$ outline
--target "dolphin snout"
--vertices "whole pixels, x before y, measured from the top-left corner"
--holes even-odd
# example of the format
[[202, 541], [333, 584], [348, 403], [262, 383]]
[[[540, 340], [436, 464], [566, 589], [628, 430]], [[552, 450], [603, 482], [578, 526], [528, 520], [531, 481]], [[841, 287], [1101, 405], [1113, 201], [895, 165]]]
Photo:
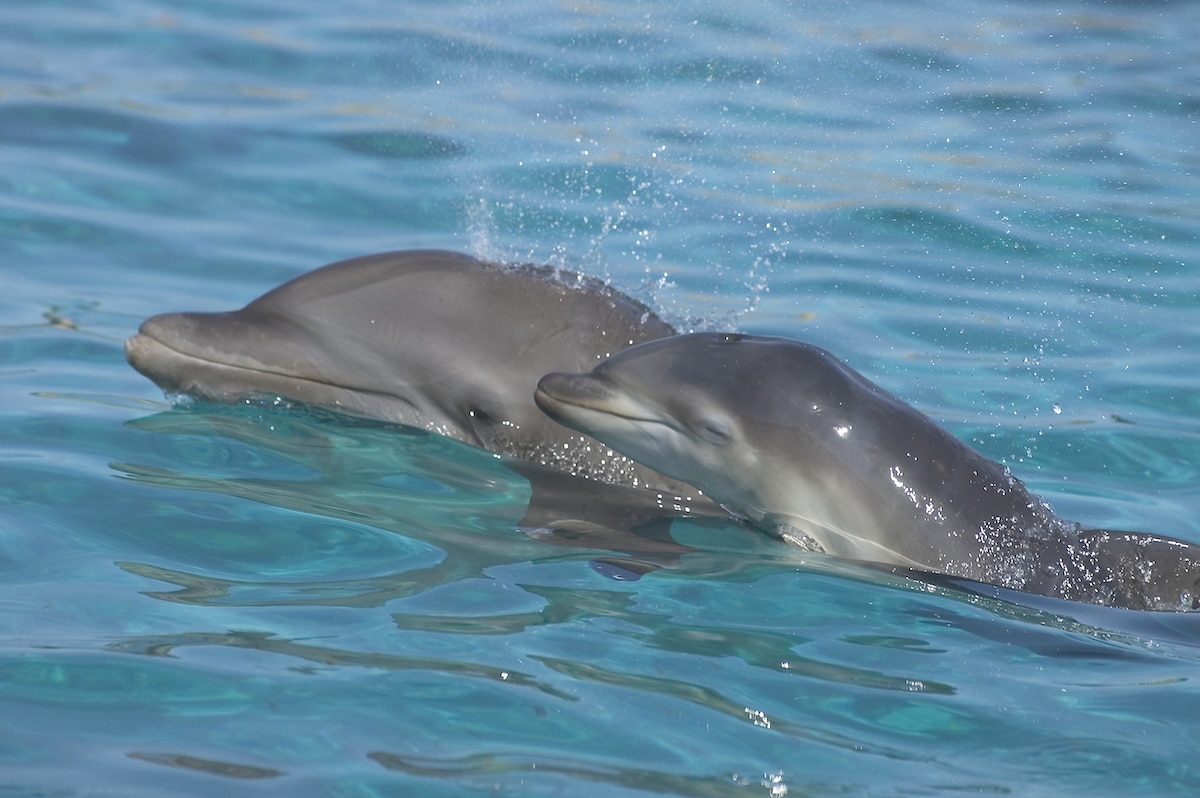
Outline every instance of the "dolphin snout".
[[145, 320], [141, 325], [138, 332], [125, 341], [125, 355], [128, 362], [137, 370], [165, 389], [172, 390], [179, 388], [182, 384], [186, 367], [181, 342], [186, 345], [189, 335], [195, 328], [180, 314], [173, 313], [157, 315]]
[[[237, 313], [165, 313], [148, 318], [141, 325], [138, 332], [125, 342], [126, 359], [134, 368], [168, 391], [200, 392], [198, 388], [201, 377], [237, 368], [263, 370], [261, 361], [255, 357], [255, 348], [266, 348], [263, 335], [247, 325]], [[272, 355], [279, 364], [285, 363], [286, 350], [278, 346]], [[276, 372], [285, 370], [281, 365], [275, 367]]]
[[553, 415], [553, 410], [566, 406], [576, 406], [599, 410], [602, 410], [613, 402], [616, 393], [604, 381], [588, 373], [579, 374], [560, 372], [544, 375], [539, 381], [535, 394], [535, 401], [542, 410]]
[[135, 356], [153, 350], [155, 345], [182, 353], [200, 349], [204, 346], [203, 339], [207, 331], [196, 319], [202, 314], [184, 313], [166, 313], [150, 317], [141, 324], [137, 334], [128, 339], [126, 343], [127, 358], [132, 352]]

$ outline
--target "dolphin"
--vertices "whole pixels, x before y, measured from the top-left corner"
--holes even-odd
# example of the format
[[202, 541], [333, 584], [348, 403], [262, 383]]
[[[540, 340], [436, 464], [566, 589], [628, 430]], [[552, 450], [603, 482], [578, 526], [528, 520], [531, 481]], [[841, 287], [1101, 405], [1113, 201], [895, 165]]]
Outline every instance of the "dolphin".
[[170, 394], [226, 403], [257, 397], [279, 397], [433, 431], [488, 450], [612, 484], [660, 490], [686, 499], [696, 491], [613, 452], [610, 448], [548, 419], [531, 400], [537, 380], [548, 371], [581, 370], [628, 346], [673, 334], [675, 330], [646, 306], [593, 278], [550, 267], [489, 263], [455, 252], [424, 250], [369, 255], [326, 265], [269, 291], [240, 310], [217, 313], [171, 313], [149, 317], [125, 344], [129, 363]]
[[539, 380], [534, 400], [551, 418], [600, 440], [641, 463], [690, 484], [737, 515], [783, 539], [837, 556], [920, 572], [944, 574], [1036, 594], [1133, 609], [1189, 610], [1200, 607], [1200, 547], [1183, 541], [1141, 533], [1086, 529], [1057, 515], [1004, 466], [981, 455], [919, 412], [820, 348], [790, 338], [698, 332], [645, 343], [616, 354], [584, 373], [551, 373]]

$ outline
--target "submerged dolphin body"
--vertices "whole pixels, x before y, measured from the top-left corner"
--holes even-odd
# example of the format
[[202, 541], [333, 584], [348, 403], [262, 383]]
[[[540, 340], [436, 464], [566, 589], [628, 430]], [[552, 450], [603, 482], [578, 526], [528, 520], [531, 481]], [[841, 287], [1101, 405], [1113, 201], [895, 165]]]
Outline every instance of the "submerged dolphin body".
[[272, 290], [240, 310], [222, 313], [172, 313], [150, 317], [126, 344], [127, 361], [168, 392], [217, 401], [236, 401], [256, 395], [276, 396], [430, 430], [499, 453], [619, 485], [645, 487], [687, 496], [695, 491], [614, 453], [607, 447], [549, 420], [531, 400], [538, 379], [548, 371], [588, 369], [604, 357], [631, 345], [673, 334], [674, 330], [647, 307], [592, 278], [550, 267], [504, 266], [446, 251], [405, 251], [362, 257], [327, 265]]
[[979, 454], [922, 414], [817, 347], [784, 338], [699, 332], [646, 343], [618, 353], [586, 373], [550, 373], [539, 382], [535, 401], [550, 416], [657, 470], [693, 485], [715, 501], [785, 539], [843, 557], [956, 576], [1037, 594], [1134, 609], [1194, 610], [1200, 601], [1200, 546], [1148, 534], [1085, 529], [1057, 516], [1002, 465]]

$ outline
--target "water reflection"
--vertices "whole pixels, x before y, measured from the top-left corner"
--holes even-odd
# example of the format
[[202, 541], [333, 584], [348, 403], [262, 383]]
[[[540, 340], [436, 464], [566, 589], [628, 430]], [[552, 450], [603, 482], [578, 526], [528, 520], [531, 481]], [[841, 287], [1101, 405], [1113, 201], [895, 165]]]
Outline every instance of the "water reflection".
[[[685, 512], [657, 494], [583, 480], [518, 461], [508, 461], [446, 438], [393, 425], [296, 409], [192, 406], [132, 421], [131, 426], [156, 433], [158, 457], [142, 463], [117, 462], [112, 467], [139, 484], [178, 491], [203, 492], [342, 522], [338, 552], [354, 546], [376, 546], [375, 557], [341, 558], [340, 565], [354, 567], [371, 558], [375, 573], [365, 578], [329, 578], [331, 538], [293, 535], [278, 523], [248, 532], [219, 525], [191, 538], [211, 541], [225, 567], [241, 553], [247, 560], [272, 556], [289, 559], [275, 568], [289, 575], [277, 580], [240, 579], [213, 575], [214, 563], [197, 561], [195, 571], [130, 561], [118, 563], [126, 571], [181, 586], [182, 590], [152, 594], [174, 602], [229, 605], [314, 604], [370, 606], [480, 574], [488, 567], [504, 563], [577, 557], [563, 554], [561, 548], [588, 550], [634, 574], [675, 566], [689, 548], [672, 540], [669, 527], [678, 518], [703, 523], [698, 512]], [[263, 552], [265, 536], [274, 536], [276, 553]], [[374, 532], [398, 533], [382, 542]], [[322, 579], [303, 578], [306, 573], [320, 574]]]

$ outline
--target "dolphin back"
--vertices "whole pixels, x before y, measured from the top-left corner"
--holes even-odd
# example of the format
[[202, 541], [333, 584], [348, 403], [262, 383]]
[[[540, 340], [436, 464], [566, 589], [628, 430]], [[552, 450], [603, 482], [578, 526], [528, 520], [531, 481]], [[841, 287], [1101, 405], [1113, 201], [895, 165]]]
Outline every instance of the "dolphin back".
[[1187, 611], [1200, 609], [1200, 546], [1177, 539], [1148, 533], [1093, 529], [1078, 532], [1080, 550], [1094, 558], [1097, 572], [1092, 582], [1083, 588], [1095, 595], [1074, 596], [1072, 587], [1068, 585], [1053, 593], [1068, 598], [1119, 607], [1143, 610]]

